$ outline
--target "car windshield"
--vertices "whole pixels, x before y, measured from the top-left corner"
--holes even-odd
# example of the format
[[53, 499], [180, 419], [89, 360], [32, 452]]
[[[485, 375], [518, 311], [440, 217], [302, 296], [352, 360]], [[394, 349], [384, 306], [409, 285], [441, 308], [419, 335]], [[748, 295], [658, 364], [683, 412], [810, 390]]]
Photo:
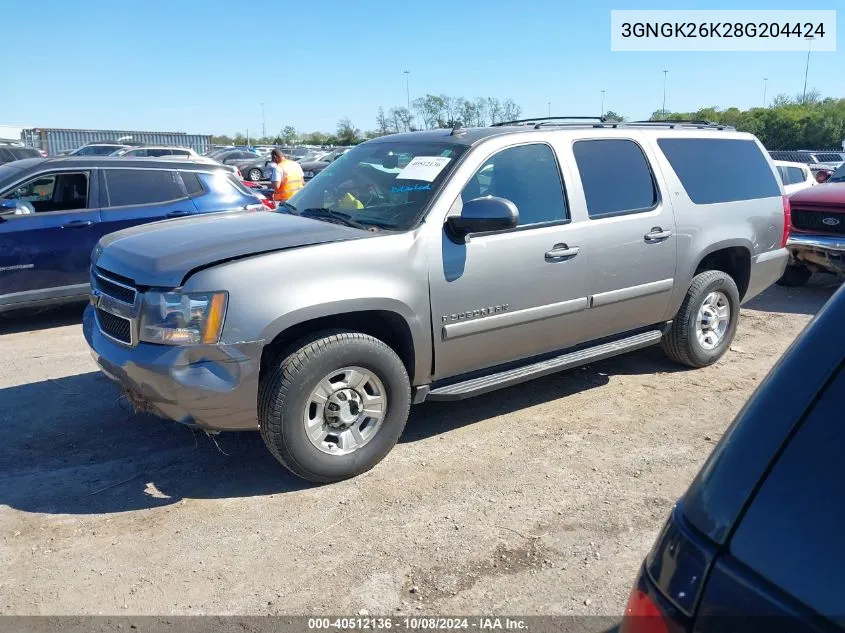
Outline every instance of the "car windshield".
[[344, 154], [319, 173], [302, 189], [290, 199], [286, 207], [290, 213], [314, 216], [327, 221], [336, 221], [344, 216], [359, 225], [390, 230], [406, 230], [412, 227], [425, 210], [428, 204], [466, 149], [462, 146], [444, 143], [381, 142], [363, 144]]
[[828, 182], [845, 182], [845, 164], [843, 164], [833, 172], [833, 173], [827, 181]]
[[117, 150], [121, 149], [121, 146], [115, 145], [94, 145], [90, 146], [87, 146], [80, 148], [74, 152], [73, 155], [82, 156], [106, 156], [111, 154]]

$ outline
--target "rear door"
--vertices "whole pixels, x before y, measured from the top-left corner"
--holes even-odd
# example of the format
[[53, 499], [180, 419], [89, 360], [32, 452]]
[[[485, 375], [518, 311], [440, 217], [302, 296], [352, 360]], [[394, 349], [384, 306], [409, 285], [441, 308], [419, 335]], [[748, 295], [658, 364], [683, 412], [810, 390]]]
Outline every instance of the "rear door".
[[[191, 194], [191, 199], [198, 213], [208, 213], [249, 209], [260, 210], [264, 208], [260, 201], [256, 196], [249, 192], [231, 175], [227, 172], [219, 170], [212, 173], [198, 173], [183, 171], [182, 178], [186, 187]], [[203, 191], [194, 193], [199, 185]]]
[[633, 138], [576, 138], [569, 148], [576, 174], [571, 201], [588, 218], [581, 250], [589, 261], [590, 318], [585, 333], [586, 339], [594, 339], [657, 323], [665, 319], [670, 305], [675, 274], [677, 241], [672, 205], [662, 180], [655, 175], [652, 148]]
[[102, 235], [136, 225], [159, 220], [188, 216], [196, 213], [196, 208], [184, 189], [175, 170], [163, 168], [110, 168], [102, 170], [103, 199], [102, 204], [102, 222], [99, 228]]
[[97, 171], [92, 170], [50, 171], [41, 173], [13, 186], [0, 194], [0, 198], [19, 203], [19, 213], [0, 216], [0, 301], [5, 304], [76, 295], [84, 295], [87, 291], [87, 283], [91, 252], [98, 238], [99, 221]]

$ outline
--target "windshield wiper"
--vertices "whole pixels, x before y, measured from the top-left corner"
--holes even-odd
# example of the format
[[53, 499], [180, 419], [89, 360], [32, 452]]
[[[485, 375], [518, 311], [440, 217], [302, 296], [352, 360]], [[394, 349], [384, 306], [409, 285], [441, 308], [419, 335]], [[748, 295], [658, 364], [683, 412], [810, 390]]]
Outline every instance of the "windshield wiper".
[[355, 228], [365, 230], [369, 227], [352, 219], [350, 215], [341, 212], [326, 208], [309, 208], [295, 213], [305, 218], [306, 217], [329, 221], [333, 221]]

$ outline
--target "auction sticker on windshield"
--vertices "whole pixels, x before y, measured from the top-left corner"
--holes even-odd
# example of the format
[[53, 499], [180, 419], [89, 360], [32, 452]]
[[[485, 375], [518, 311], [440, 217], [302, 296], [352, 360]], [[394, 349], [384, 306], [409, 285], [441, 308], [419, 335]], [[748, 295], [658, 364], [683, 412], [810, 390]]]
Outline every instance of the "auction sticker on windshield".
[[435, 156], [417, 156], [408, 163], [396, 177], [397, 179], [408, 180], [414, 180], [432, 182], [445, 167], [451, 159], [449, 157]]

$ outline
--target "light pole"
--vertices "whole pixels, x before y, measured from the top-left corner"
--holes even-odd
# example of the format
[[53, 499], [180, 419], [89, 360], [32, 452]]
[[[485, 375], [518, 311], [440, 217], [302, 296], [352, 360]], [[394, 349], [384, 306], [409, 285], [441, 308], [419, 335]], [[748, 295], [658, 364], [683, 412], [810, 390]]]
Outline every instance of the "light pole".
[[766, 106], [767, 83], [768, 79], [769, 78], [765, 77], [763, 79], [764, 83], [763, 100], [763, 108], [767, 107]]
[[551, 101], [547, 102], [548, 110], [548, 117], [551, 118]]
[[668, 70], [663, 70], [664, 75], [663, 90], [663, 98], [662, 115], [665, 120], [666, 114], [666, 90], [667, 78]]
[[410, 70], [404, 70], [403, 73], [406, 78], [406, 92], [407, 108], [410, 113], [410, 99], [409, 84], [409, 80]]
[[605, 111], [604, 107], [605, 97], [605, 90], [601, 90], [601, 107], [600, 116], [604, 116]]
[[806, 103], [806, 97], [807, 83], [809, 64], [810, 59], [811, 47], [812, 42], [815, 38], [814, 36], [810, 36], [806, 38], [808, 41], [808, 50], [806, 63], [805, 70], [805, 74], [804, 87], [802, 97], [802, 103]]
[[265, 107], [264, 101], [259, 104], [261, 105], [262, 119], [262, 138], [266, 138], [266, 128], [265, 109], [264, 105]]

